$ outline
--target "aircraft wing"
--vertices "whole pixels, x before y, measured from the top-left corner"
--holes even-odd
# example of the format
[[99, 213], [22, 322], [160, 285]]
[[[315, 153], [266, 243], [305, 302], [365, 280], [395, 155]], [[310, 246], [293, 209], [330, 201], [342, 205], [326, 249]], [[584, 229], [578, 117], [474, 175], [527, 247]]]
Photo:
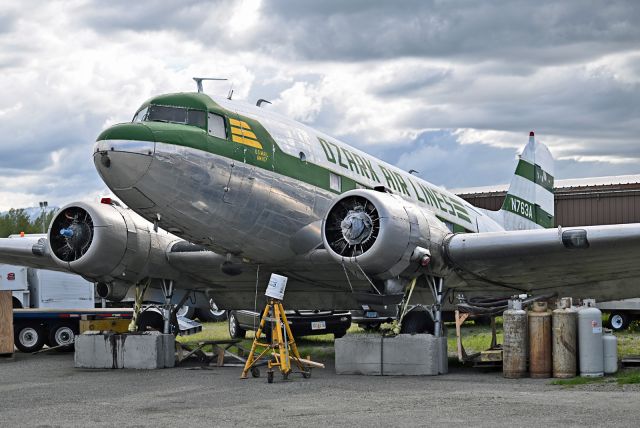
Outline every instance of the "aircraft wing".
[[70, 271], [61, 267], [55, 263], [49, 252], [46, 238], [37, 239], [25, 237], [23, 238], [0, 238], [0, 263], [38, 268], [68, 272]]
[[450, 235], [442, 245], [448, 263], [465, 283], [461, 288], [507, 290], [527, 292], [544, 292], [557, 290], [561, 295], [580, 297], [617, 298], [621, 296], [640, 297], [640, 224], [578, 227]]

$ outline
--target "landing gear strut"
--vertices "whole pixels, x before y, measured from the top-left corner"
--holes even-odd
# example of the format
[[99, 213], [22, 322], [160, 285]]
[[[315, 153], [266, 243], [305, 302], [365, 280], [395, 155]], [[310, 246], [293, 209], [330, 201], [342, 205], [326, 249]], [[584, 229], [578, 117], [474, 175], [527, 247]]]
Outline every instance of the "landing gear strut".
[[163, 334], [171, 334], [171, 315], [172, 309], [171, 300], [173, 296], [174, 286], [173, 280], [164, 280], [163, 278], [162, 282], [162, 287], [161, 287], [165, 302], [162, 306], [162, 312], [164, 324], [163, 329]]
[[444, 279], [441, 277], [434, 277], [430, 275], [425, 275], [428, 284], [434, 299], [434, 303], [431, 307], [431, 313], [434, 320], [434, 337], [440, 337], [443, 335], [442, 310], [442, 302], [445, 294], [444, 289]]

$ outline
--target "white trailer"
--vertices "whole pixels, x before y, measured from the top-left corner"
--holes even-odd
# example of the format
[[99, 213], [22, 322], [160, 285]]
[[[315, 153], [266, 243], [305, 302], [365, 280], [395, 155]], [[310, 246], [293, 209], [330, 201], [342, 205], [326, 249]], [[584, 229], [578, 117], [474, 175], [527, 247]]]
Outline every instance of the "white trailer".
[[0, 290], [8, 290], [12, 292], [14, 308], [45, 308], [68, 309], [83, 309], [95, 307], [94, 284], [77, 275], [61, 272], [10, 265], [0, 265]]

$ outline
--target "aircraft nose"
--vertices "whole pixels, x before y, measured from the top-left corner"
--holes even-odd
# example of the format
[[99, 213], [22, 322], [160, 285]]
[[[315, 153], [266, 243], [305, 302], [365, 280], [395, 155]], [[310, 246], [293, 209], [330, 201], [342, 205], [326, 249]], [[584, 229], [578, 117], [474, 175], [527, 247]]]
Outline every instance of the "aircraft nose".
[[[125, 135], [120, 139], [104, 138], [111, 135], [101, 134], [94, 147], [94, 164], [105, 183], [114, 190], [131, 188], [143, 177], [148, 170], [152, 162], [155, 150], [155, 144], [151, 132], [145, 127], [148, 132], [148, 140], [127, 139]], [[117, 134], [126, 134], [123, 129], [119, 129]], [[126, 126], [140, 127], [144, 125], [131, 124]]]

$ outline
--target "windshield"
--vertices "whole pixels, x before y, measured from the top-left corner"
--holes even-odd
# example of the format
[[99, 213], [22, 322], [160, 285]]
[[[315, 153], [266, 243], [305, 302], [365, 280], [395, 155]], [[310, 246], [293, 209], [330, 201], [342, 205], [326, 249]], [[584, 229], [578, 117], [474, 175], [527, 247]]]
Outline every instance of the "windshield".
[[147, 117], [142, 120], [151, 121], [156, 121], [191, 125], [206, 128], [206, 115], [204, 111], [187, 109], [182, 107], [174, 107], [155, 105], [151, 105], [148, 110]]

